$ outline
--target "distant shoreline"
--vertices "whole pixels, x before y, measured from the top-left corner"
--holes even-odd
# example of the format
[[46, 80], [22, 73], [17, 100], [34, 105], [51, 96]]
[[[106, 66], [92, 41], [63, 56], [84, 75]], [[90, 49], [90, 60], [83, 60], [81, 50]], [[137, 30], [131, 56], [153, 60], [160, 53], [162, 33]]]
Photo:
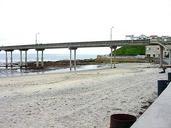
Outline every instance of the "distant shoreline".
[[[44, 61], [44, 68], [43, 66], [44, 69], [48, 68], [52, 68], [53, 66], [53, 68], [57, 67], [62, 68], [66, 68], [70, 66], [70, 61], [68, 60], [61, 60], [59, 61]], [[97, 64], [96, 59], [84, 59], [82, 60], [78, 60], [76, 61], [77, 65], [92, 65]], [[28, 64], [27, 68], [30, 69], [37, 69], [36, 64], [36, 62], [28, 62]], [[72, 62], [73, 64], [73, 59]]]
[[[40, 69], [57, 68], [66, 68], [70, 67], [70, 60], [62, 59], [64, 60], [50, 61], [44, 61], [44, 66], [42, 67], [40, 66], [41, 64], [40, 60], [39, 63], [39, 67], [36, 67], [36, 61], [33, 61], [27, 62], [27, 67], [23, 66], [22, 68], [27, 70], [28, 68], [28, 70], [33, 69]], [[110, 64], [111, 59], [110, 56], [102, 55], [98, 55], [97, 58], [93, 59], [92, 58], [88, 59], [77, 59], [76, 62], [77, 66], [86, 65], [91, 65], [106, 64]], [[117, 56], [117, 57], [112, 59], [113, 63], [147, 63], [149, 62], [146, 58], [130, 56]], [[15, 62], [14, 64], [13, 62], [13, 67], [16, 68], [20, 68], [20, 62]], [[5, 63], [1, 63], [1, 67], [5, 67]], [[74, 63], [73, 61], [75, 60], [72, 60], [72, 63]], [[10, 65], [9, 63], [9, 67], [10, 69]]]

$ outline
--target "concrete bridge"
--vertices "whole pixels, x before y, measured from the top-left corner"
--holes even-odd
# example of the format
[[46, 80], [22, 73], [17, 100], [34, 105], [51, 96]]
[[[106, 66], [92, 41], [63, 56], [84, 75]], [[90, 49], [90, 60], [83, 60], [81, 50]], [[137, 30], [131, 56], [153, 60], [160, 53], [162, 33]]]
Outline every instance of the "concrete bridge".
[[[23, 45], [4, 46], [0, 47], [0, 51], [4, 50], [6, 53], [6, 67], [8, 67], [8, 53], [9, 51], [11, 56], [10, 61], [11, 59], [10, 65], [12, 68], [13, 64], [13, 51], [15, 50], [19, 50], [20, 52], [20, 67], [24, 67], [23, 66], [27, 67], [27, 51], [31, 49], [35, 49], [37, 53], [36, 67], [43, 67], [44, 65], [43, 57], [43, 53], [45, 49], [51, 49], [68, 48], [70, 51], [70, 70], [72, 67], [72, 50], [74, 50], [74, 68], [76, 71], [76, 51], [78, 48], [82, 48], [99, 47], [107, 47], [111, 48], [111, 53], [114, 51], [112, 50], [116, 50], [117, 46], [132, 45], [150, 45], [157, 44], [161, 46], [161, 54], [162, 56], [162, 51], [165, 46], [165, 45], [169, 44], [169, 42], [165, 42], [165, 44], [159, 40], [155, 40], [145, 39], [143, 40], [116, 40], [98, 41], [93, 41], [79, 42], [75, 42], [57, 43], [37, 44]], [[25, 54], [25, 62], [23, 62], [22, 58], [22, 52], [26, 53]], [[41, 52], [41, 65], [39, 65], [39, 52]], [[111, 68], [113, 68], [112, 60], [112, 53], [111, 55]], [[163, 59], [161, 55], [161, 66], [162, 64], [162, 59]], [[171, 45], [171, 42], [170, 43]]]

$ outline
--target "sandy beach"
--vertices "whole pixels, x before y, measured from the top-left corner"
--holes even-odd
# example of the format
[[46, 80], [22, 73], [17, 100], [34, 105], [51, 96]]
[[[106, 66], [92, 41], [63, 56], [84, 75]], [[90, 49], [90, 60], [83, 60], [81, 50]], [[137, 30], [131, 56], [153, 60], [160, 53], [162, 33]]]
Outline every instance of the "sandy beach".
[[132, 63], [128, 64], [117, 64], [117, 68], [113, 69], [102, 69], [98, 70], [63, 73], [54, 73], [34, 75], [10, 77], [6, 78], [0, 78], [0, 128], [109, 128], [110, 115], [117, 113], [125, 113], [132, 114], [139, 117], [141, 112], [142, 112], [146, 109], [142, 107], [149, 104], [149, 102], [153, 102], [156, 97], [157, 91], [157, 79], [166, 79], [166, 74], [159, 74], [160, 69], [156, 68], [156, 65], [145, 63]]

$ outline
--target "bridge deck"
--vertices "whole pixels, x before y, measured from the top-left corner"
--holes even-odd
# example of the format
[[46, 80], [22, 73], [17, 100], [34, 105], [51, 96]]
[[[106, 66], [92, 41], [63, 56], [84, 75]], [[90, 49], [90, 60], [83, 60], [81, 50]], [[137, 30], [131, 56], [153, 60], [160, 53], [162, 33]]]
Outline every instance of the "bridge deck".
[[40, 44], [23, 45], [6, 46], [4, 46], [0, 47], [0, 50], [12, 50], [29, 49], [47, 49], [64, 48], [78, 48], [95, 47], [108, 47], [115, 46], [132, 45], [148, 45], [150, 42], [150, 40], [114, 40], [110, 41], [95, 41], [79, 42], [74, 42], [60, 43], [56, 43]]

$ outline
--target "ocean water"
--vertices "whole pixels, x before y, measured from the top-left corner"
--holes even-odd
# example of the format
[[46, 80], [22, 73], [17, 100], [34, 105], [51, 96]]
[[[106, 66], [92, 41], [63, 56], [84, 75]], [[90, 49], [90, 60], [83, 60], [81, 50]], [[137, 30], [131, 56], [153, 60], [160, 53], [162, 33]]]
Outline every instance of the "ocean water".
[[[69, 60], [70, 56], [69, 54], [44, 54], [44, 61], [52, 61], [65, 60]], [[77, 54], [77, 59], [92, 59], [90, 58], [94, 59], [98, 56], [96, 55], [89, 55], [81, 54]], [[30, 61], [36, 61], [37, 59], [37, 55], [35, 54], [28, 54], [27, 58], [29, 62]], [[0, 63], [5, 63], [6, 59], [5, 53], [3, 54], [4, 53], [0, 53]], [[19, 62], [20, 60], [20, 55], [18, 54], [13, 54], [13, 62]], [[8, 62], [10, 62], [10, 57], [11, 59], [9, 52], [8, 54]], [[23, 56], [23, 62], [25, 59], [25, 57], [23, 53], [22, 58]], [[40, 54], [39, 56], [39, 60], [41, 58]]]
[[[53, 68], [49, 69], [35, 70], [29, 70], [19, 69], [19, 67], [14, 67], [11, 69], [10, 67], [7, 69], [4, 67], [0, 67], [0, 77], [6, 77], [19, 76], [35, 74], [35, 75], [38, 74], [51, 73], [55, 73], [70, 72], [70, 68]], [[52, 61], [65, 60], [69, 60], [69, 55], [67, 54], [44, 54], [44, 61]], [[107, 65], [87, 65], [79, 66], [78, 64], [76, 71], [91, 70], [100, 69], [108, 67]], [[77, 55], [77, 59], [94, 59], [98, 56], [96, 55]], [[0, 62], [1, 66], [3, 66], [5, 63], [5, 54], [0, 54]], [[28, 61], [36, 61], [36, 55], [34, 54], [28, 54]], [[13, 54], [13, 62], [18, 62], [20, 61], [20, 57], [19, 54]], [[8, 62], [10, 62], [10, 54], [8, 57]], [[23, 62], [24, 60], [24, 55], [23, 57]], [[39, 58], [41, 58], [40, 56]], [[72, 71], [74, 71], [73, 69]]]
[[[73, 68], [72, 71], [70, 71], [70, 68], [55, 68], [38, 70], [27, 70], [16, 68], [11, 69], [11, 68], [6, 69], [1, 67], [0, 70], [0, 78], [5, 77], [21, 76], [30, 75], [42, 74], [49, 73], [60, 73], [69, 72], [75, 72]], [[91, 70], [102, 69], [110, 67], [108, 66], [110, 65], [106, 65], [100, 64], [102, 65], [89, 65], [77, 66], [77, 67], [76, 71], [80, 71]]]

